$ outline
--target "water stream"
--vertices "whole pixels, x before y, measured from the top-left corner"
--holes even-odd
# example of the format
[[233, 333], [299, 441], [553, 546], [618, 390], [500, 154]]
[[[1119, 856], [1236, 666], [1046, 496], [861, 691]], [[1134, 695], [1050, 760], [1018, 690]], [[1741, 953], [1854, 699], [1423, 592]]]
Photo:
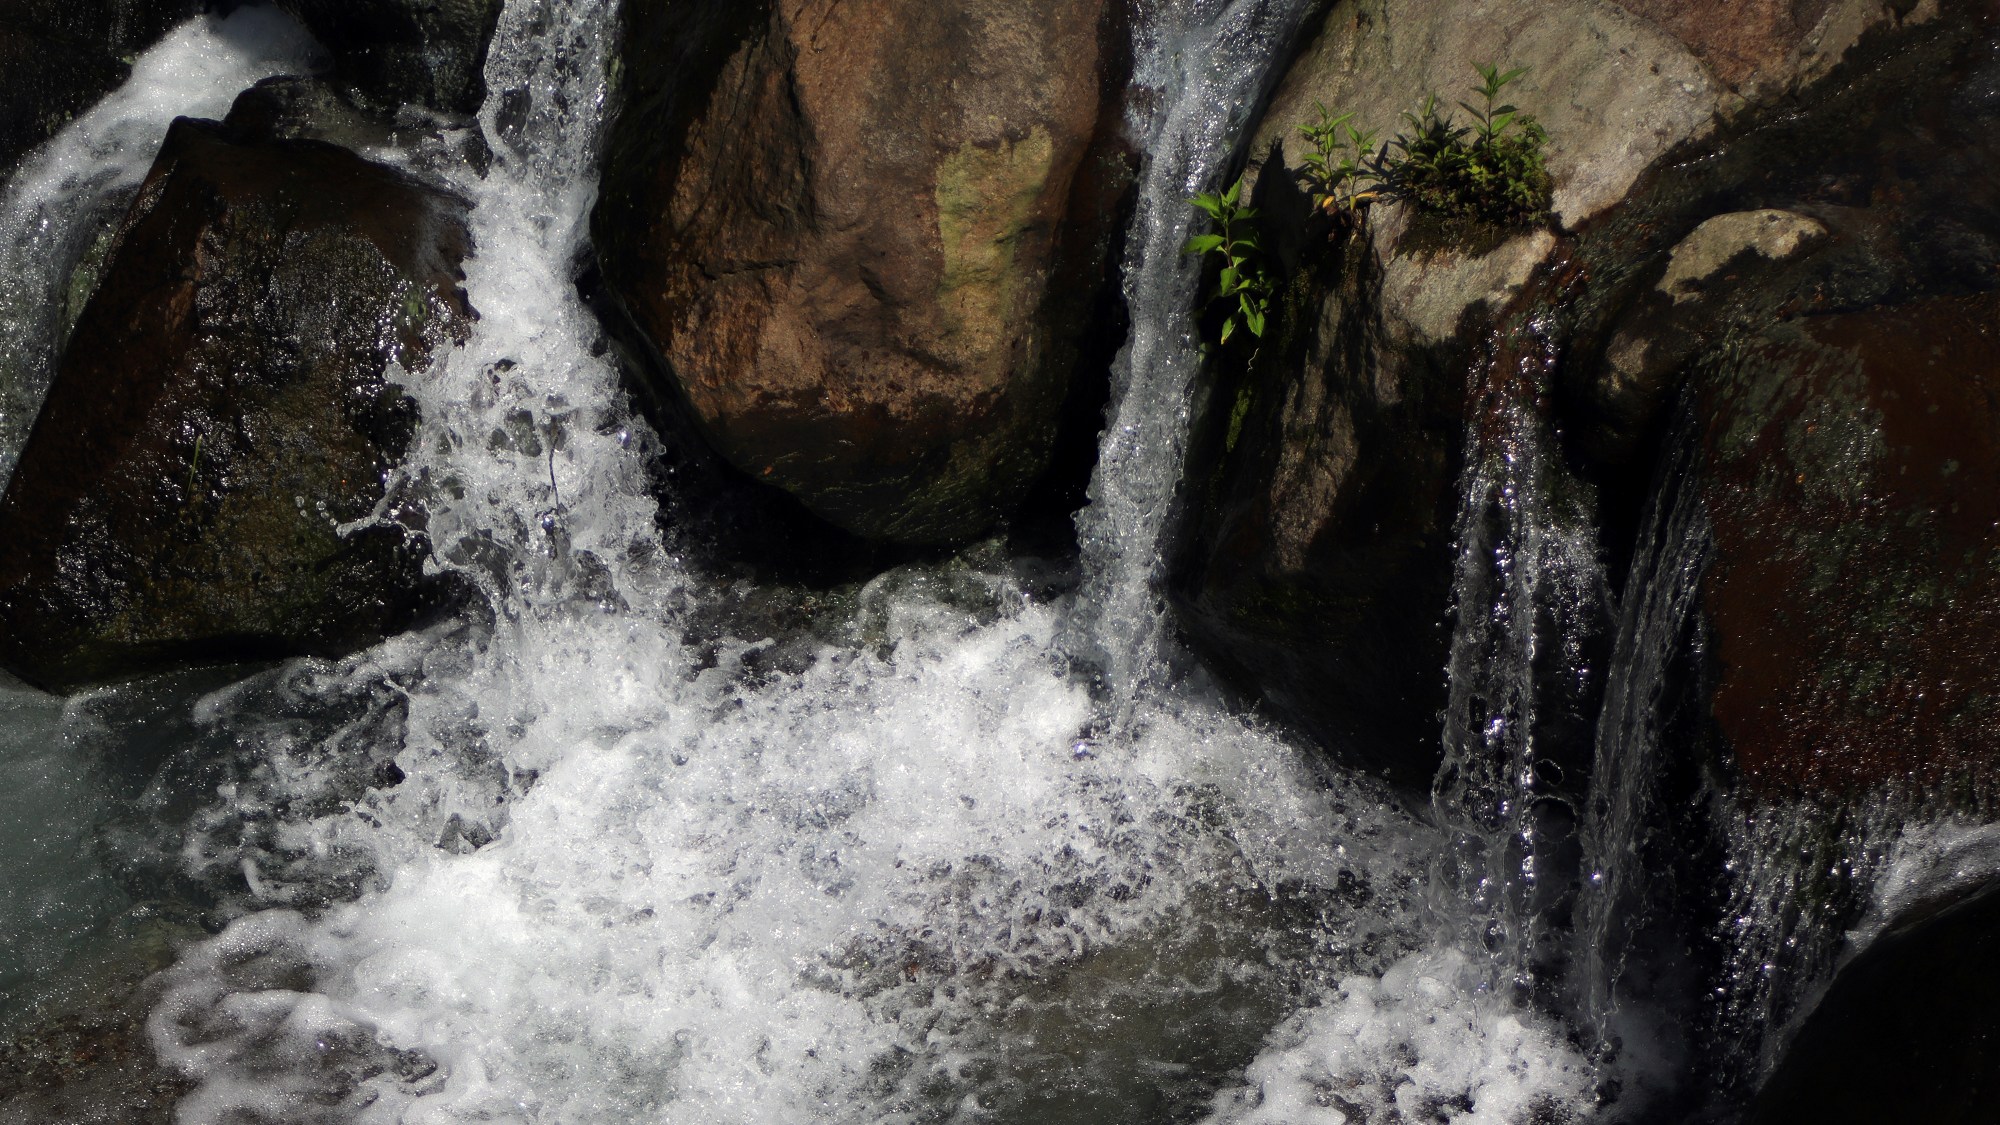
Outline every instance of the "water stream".
[[[1154, 0], [1141, 10], [1137, 82], [1157, 94], [1131, 126], [1146, 156], [1124, 278], [1134, 330], [1119, 359], [1074, 582], [1042, 582], [1048, 566], [985, 543], [947, 561], [897, 568], [840, 597], [806, 638], [706, 630], [701, 611], [731, 593], [657, 517], [655, 435], [633, 408], [574, 277], [593, 199], [614, 0], [507, 0], [487, 65], [490, 167], [477, 172], [443, 151], [370, 154], [444, 170], [474, 206], [466, 288], [480, 315], [469, 342], [396, 377], [421, 406], [422, 429], [377, 518], [421, 519], [437, 559], [479, 589], [479, 608], [339, 661], [298, 660], [215, 684], [111, 687], [63, 703], [4, 695], [8, 800], [52, 797], [39, 899], [10, 895], [0, 951], [34, 964], [127, 903], [104, 867], [142, 872], [227, 925], [163, 974], [147, 1033], [163, 1064], [189, 1081], [182, 1123], [1132, 1122], [1575, 1121], [1594, 1115], [1603, 1074], [1535, 985], [1550, 944], [1545, 873], [1565, 846], [1621, 856], [1651, 800], [1634, 777], [1592, 804], [1586, 845], [1565, 837], [1536, 723], [1550, 675], [1587, 676], [1580, 639], [1607, 597], [1587, 508], [1557, 486], [1529, 360], [1470, 438], [1444, 771], [1429, 807], [1392, 794], [1231, 709], [1178, 666], [1158, 587], [1198, 374], [1186, 196], [1217, 183], [1311, 5], [1303, 0]], [[313, 60], [295, 26], [250, 9], [185, 27], [140, 60], [131, 84], [40, 151], [8, 186], [0, 247], [10, 263], [71, 261], [134, 184], [172, 114], [219, 115], [242, 86]], [[1598, 773], [1643, 766], [1656, 643], [1685, 618], [1690, 560], [1648, 547], [1651, 570], [1628, 592]], [[3, 367], [46, 371], [64, 271], [5, 270]], [[140, 698], [165, 711], [147, 779], [122, 787], [94, 773], [116, 738], [83, 738]], [[1618, 971], [1595, 966], [1576, 1023], [1601, 1029], [1618, 1005]], [[1616, 876], [1578, 925], [1600, 937], [1626, 925]], [[10, 459], [37, 388], [29, 381], [3, 406], [0, 447]], [[65, 860], [104, 821], [96, 865]], [[1694, 543], [1677, 507], [1653, 535]], [[1914, 852], [1897, 887], [1927, 885]]]

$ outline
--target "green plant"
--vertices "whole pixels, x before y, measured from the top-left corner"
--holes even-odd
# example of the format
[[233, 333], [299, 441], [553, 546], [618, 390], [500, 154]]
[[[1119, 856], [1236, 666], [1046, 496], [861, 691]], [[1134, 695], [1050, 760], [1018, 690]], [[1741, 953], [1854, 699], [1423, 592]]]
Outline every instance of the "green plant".
[[1253, 223], [1259, 212], [1241, 205], [1243, 182], [1241, 178], [1222, 193], [1199, 193], [1189, 202], [1211, 218], [1217, 230], [1192, 237], [1184, 246], [1184, 254], [1202, 255], [1217, 254], [1224, 259], [1217, 286], [1208, 303], [1226, 305], [1227, 309], [1217, 343], [1227, 343], [1241, 326], [1260, 339], [1265, 332], [1273, 291], [1272, 282], [1264, 266], [1262, 249]]
[[1317, 123], [1300, 127], [1300, 133], [1312, 148], [1303, 157], [1303, 174], [1315, 208], [1331, 213], [1358, 211], [1376, 198], [1376, 192], [1363, 190], [1366, 185], [1380, 182], [1381, 176], [1372, 159], [1377, 131], [1361, 131], [1353, 124], [1354, 112], [1333, 115], [1323, 103], [1315, 102], [1319, 118]]
[[1482, 103], [1460, 102], [1460, 106], [1474, 116], [1472, 127], [1457, 126], [1450, 111], [1441, 112], [1437, 96], [1429, 94], [1416, 112], [1403, 114], [1407, 129], [1386, 145], [1374, 168], [1388, 194], [1428, 214], [1448, 220], [1519, 226], [1539, 220], [1549, 209], [1552, 186], [1544, 151], [1548, 134], [1534, 118], [1510, 104], [1498, 104], [1503, 90], [1523, 75], [1527, 67], [1503, 72], [1497, 67], [1475, 63], [1483, 82], [1474, 88]]

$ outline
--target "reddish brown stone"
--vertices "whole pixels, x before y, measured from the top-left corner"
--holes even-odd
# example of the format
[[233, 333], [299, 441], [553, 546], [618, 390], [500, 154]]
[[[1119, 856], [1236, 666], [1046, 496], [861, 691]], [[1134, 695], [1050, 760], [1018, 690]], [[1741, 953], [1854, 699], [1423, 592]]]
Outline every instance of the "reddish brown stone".
[[[1096, 162], [1111, 122], [1113, 36], [1103, 0], [782, 0], [719, 16], [690, 15], [684, 5], [638, 3], [630, 17], [632, 89], [612, 150], [596, 233], [610, 283], [661, 353], [702, 432], [727, 459], [756, 478], [790, 491], [831, 522], [871, 537], [917, 542], [953, 541], [979, 532], [1016, 501], [1046, 461], [1082, 315], [1102, 281], [1101, 258], [1114, 218]], [[689, 44], [661, 58], [657, 44]]]
[[1758, 790], [1845, 790], [1905, 783], [1933, 793], [1994, 780], [2000, 761], [2000, 295], [1931, 299], [1903, 307], [1809, 319], [1769, 334], [1709, 388], [1703, 408], [1711, 470], [1703, 487], [1714, 529], [1714, 559], [1705, 590], [1717, 676], [1711, 713], [1743, 776]]
[[1728, 85], [1736, 87], [1783, 69], [1786, 62], [1806, 41], [1834, 0], [1618, 0], [1621, 6], [1652, 21], [1681, 40]]

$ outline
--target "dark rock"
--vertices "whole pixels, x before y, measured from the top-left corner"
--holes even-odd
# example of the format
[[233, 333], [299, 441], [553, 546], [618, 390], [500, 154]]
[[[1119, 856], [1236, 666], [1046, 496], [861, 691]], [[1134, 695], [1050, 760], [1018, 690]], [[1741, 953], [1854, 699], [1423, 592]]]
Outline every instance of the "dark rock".
[[1839, 1125], [1902, 1121], [1941, 1125], [1982, 1125], [1993, 1120], [1996, 1098], [2000, 1098], [2000, 887], [1991, 887], [1949, 908], [1902, 924], [1876, 940], [1837, 974], [1824, 998], [1804, 1022], [1759, 1095], [1749, 1118], [1750, 1125]]
[[1102, 267], [1125, 180], [1114, 137], [1124, 42], [1109, 3], [876, 0], [821, 9], [795, 0], [729, 7], [651, 1], [629, 8], [624, 103], [609, 149], [604, 200], [593, 221], [607, 282], [672, 371], [673, 393], [714, 448], [751, 477], [793, 493], [823, 519], [866, 536], [916, 544], [970, 538], [1017, 504], [1046, 463], [1086, 318], [1106, 277]]
[[203, 7], [201, 0], [95, 0], [79, 3], [68, 0], [0, 0], [0, 71], [7, 79], [0, 87], [0, 170], [10, 166], [21, 154], [46, 139], [126, 79], [130, 71], [130, 56]]
[[1259, 691], [1278, 712], [1354, 761], [1390, 771], [1413, 783], [1428, 779], [1440, 752], [1438, 716], [1444, 707], [1453, 536], [1464, 435], [1465, 350], [1398, 347], [1381, 323], [1379, 264], [1366, 240], [1343, 236], [1309, 256], [1283, 295], [1278, 338], [1265, 342], [1252, 369], [1226, 364], [1191, 464], [1198, 501], [1174, 595], [1183, 630], [1233, 680]]
[[483, 74], [489, 44], [501, 11], [501, 0], [277, 0], [277, 5], [303, 23], [334, 57], [334, 79], [373, 109], [391, 112], [406, 103], [463, 116], [478, 111], [487, 94]]
[[50, 966], [25, 996], [8, 996], [8, 1015], [0, 1027], [0, 1125], [171, 1125], [177, 1101], [191, 1089], [190, 1083], [160, 1065], [148, 1040], [147, 1019], [161, 995], [154, 975], [172, 964], [179, 948], [203, 938], [203, 932], [166, 904], [143, 904], [119, 918], [57, 966]]
[[468, 316], [456, 269], [468, 246], [463, 202], [328, 144], [250, 139], [213, 123], [176, 121], [118, 236], [103, 280], [81, 319], [0, 508], [0, 663], [29, 681], [60, 689], [172, 662], [343, 652], [402, 626], [422, 603], [421, 543], [393, 525], [341, 530], [377, 510], [389, 470], [414, 429], [411, 404], [383, 381], [391, 360], [419, 369], [429, 351], [464, 334]]
[[1992, 780], [2000, 738], [2000, 294], [1928, 299], [1899, 307], [1807, 318], [1773, 326], [1720, 361], [1701, 386], [1706, 502], [1715, 542], [1704, 594], [1716, 673], [1712, 712], [1730, 759], [1756, 789], [1864, 790], [1895, 781], [1927, 788]]

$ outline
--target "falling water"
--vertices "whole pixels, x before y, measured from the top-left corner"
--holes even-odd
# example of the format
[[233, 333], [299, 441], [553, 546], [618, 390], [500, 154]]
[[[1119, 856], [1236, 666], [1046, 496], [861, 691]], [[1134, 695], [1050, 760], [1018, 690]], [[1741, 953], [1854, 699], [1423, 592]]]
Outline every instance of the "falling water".
[[1132, 335], [1113, 366], [1111, 399], [1088, 506], [1078, 515], [1077, 526], [1088, 566], [1069, 647], [1101, 669], [1113, 689], [1130, 697], [1158, 680], [1168, 640], [1160, 587], [1162, 550], [1184, 464], [1193, 384], [1203, 365], [1190, 316], [1201, 274], [1198, 262], [1181, 252], [1198, 214], [1186, 200], [1217, 185], [1311, 4], [1308, 0], [1191, 0], [1158, 5], [1139, 40], [1135, 84], [1161, 93], [1160, 108], [1133, 127], [1146, 138], [1146, 160], [1125, 263], [1125, 295], [1133, 325]]
[[1564, 701], [1543, 699], [1552, 685], [1581, 691], [1589, 673], [1584, 652], [1605, 594], [1593, 516], [1580, 489], [1568, 480], [1549, 432], [1544, 401], [1555, 357], [1545, 324], [1532, 320], [1495, 338], [1491, 356], [1479, 369], [1456, 536], [1457, 552], [1443, 761], [1433, 785], [1433, 804], [1454, 842], [1437, 856], [1439, 884], [1465, 897], [1462, 941], [1489, 956], [1491, 989], [1525, 997], [1531, 990], [1550, 897], [1563, 888], [1563, 873], [1544, 871], [1569, 833], [1567, 805], [1557, 791], [1560, 753], [1543, 744], [1543, 727]]
[[1661, 859], [1651, 834], [1663, 830], [1663, 779], [1670, 771], [1668, 739], [1676, 705], [1674, 677], [1700, 656], [1698, 601], [1710, 546], [1706, 512], [1692, 474], [1696, 448], [1691, 414], [1684, 410], [1679, 428], [1670, 440], [1662, 482], [1646, 514], [1627, 580], [1597, 728], [1591, 790], [1583, 824], [1584, 880], [1577, 913], [1575, 978], [1583, 1021], [1602, 1040], [1658, 1041], [1661, 1036], [1631, 1025], [1626, 975], [1646, 930], [1658, 921], [1651, 913], [1657, 890], [1648, 884]]

